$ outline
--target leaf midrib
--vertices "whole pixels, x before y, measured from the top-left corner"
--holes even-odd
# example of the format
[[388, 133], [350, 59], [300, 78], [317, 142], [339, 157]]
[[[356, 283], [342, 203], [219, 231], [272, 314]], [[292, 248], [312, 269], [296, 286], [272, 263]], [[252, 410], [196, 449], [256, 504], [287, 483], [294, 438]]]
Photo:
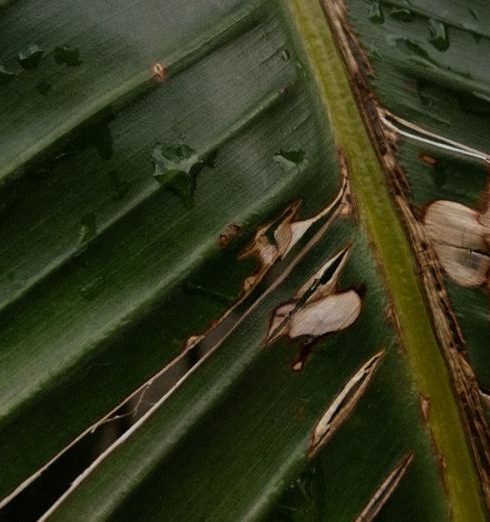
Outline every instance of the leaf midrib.
[[291, 19], [305, 52], [325, 110], [331, 122], [337, 144], [344, 152], [350, 164], [352, 186], [359, 212], [360, 220], [372, 240], [400, 327], [400, 335], [418, 391], [431, 399], [431, 415], [428, 422], [438, 452], [444, 457], [446, 464], [444, 475], [448, 498], [455, 521], [485, 520], [476, 473], [465, 435], [457, 404], [451, 388], [447, 367], [439, 349], [425, 301], [418, 281], [410, 247], [394, 207], [384, 179], [384, 175], [368, 135], [351, 90], [344, 65], [337, 51], [333, 37], [324, 16], [318, 0], [293, 0], [288, 4], [291, 12]]

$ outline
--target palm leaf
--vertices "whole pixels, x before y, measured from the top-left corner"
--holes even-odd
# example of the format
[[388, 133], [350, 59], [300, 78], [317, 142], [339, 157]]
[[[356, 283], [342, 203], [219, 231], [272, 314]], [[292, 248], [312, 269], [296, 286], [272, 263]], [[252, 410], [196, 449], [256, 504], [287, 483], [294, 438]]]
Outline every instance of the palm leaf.
[[415, 2], [410, 11], [403, 2], [331, 1], [176, 1], [67, 2], [19, 0], [0, 4], [1, 66], [1, 213], [0, 449], [5, 458], [0, 484], [4, 517], [25, 520], [31, 515], [21, 501], [78, 440], [91, 442], [92, 432], [113, 433], [97, 458], [84, 455], [87, 467], [63, 495], [58, 486], [40, 503], [48, 520], [228, 520], [269, 518], [273, 520], [484, 520], [488, 495], [487, 430], [480, 386], [487, 388], [488, 233], [485, 119], [488, 87], [483, 61], [488, 13]]

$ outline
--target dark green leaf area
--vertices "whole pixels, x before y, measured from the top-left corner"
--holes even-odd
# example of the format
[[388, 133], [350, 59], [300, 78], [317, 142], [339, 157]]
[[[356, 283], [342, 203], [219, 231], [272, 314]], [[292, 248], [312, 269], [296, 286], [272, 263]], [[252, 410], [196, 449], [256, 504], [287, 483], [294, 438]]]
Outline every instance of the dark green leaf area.
[[4, 66], [0, 64], [0, 85], [6, 84], [11, 82], [15, 77], [15, 73]]
[[77, 66], [81, 65], [80, 55], [80, 51], [78, 48], [65, 45], [62, 46], [57, 46], [54, 51], [54, 58], [56, 62], [61, 65], [64, 64], [68, 66]]

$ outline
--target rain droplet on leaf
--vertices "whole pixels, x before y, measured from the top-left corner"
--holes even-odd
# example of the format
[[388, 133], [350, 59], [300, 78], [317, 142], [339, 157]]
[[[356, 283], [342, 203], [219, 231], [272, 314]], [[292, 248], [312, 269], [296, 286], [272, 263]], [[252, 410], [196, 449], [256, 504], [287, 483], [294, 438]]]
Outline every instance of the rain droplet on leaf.
[[98, 277], [84, 285], [80, 290], [80, 292], [83, 297], [88, 300], [93, 300], [101, 289], [104, 279], [103, 277]]
[[40, 63], [42, 57], [45, 52], [37, 45], [32, 45], [18, 53], [18, 62], [23, 68], [27, 70], [37, 68]]
[[380, 4], [377, 0], [375, 0], [375, 1], [371, 3], [369, 9], [368, 18], [371, 22], [376, 23], [383, 23], [384, 21], [384, 17], [381, 5]]
[[80, 130], [80, 142], [81, 148], [85, 148], [87, 146], [93, 146], [102, 159], [107, 160], [111, 158], [114, 152], [111, 131], [109, 123], [112, 116], [111, 112], [109, 111], [105, 114], [100, 114], [91, 121], [84, 125]]
[[154, 166], [154, 178], [161, 186], [177, 195], [183, 202], [186, 208], [191, 208], [194, 203], [193, 197], [195, 188], [197, 175], [206, 165], [214, 169], [216, 156], [216, 151], [212, 152], [205, 157], [201, 157], [191, 148], [184, 144], [173, 146], [164, 145], [157, 143], [153, 148], [152, 155], [152, 159]]
[[431, 58], [429, 54], [419, 43], [412, 40], [408, 38], [396, 38], [395, 42], [398, 48], [405, 51], [409, 51], [410, 53], [419, 57], [431, 63], [435, 63], [433, 59]]
[[301, 150], [280, 151], [274, 155], [274, 160], [283, 170], [290, 171], [298, 168], [302, 164], [306, 161], [306, 155], [305, 151], [300, 149]]
[[96, 218], [95, 214], [92, 213], [85, 215], [81, 222], [79, 232], [79, 242], [84, 243], [92, 239], [96, 236]]
[[281, 56], [282, 60], [286, 62], [290, 60], [290, 54], [288, 50], [286, 49], [285, 49], [281, 52]]
[[131, 184], [129, 181], [122, 179], [116, 170], [110, 170], [108, 174], [109, 180], [114, 190], [113, 197], [114, 200], [119, 200], [124, 198], [128, 192], [130, 188]]
[[431, 34], [429, 41], [434, 47], [440, 51], [446, 51], [449, 47], [449, 42], [448, 31], [446, 26], [443, 22], [433, 19], [429, 19], [430, 36]]
[[81, 65], [80, 56], [80, 52], [78, 48], [66, 45], [61, 46], [57, 46], [54, 51], [54, 58], [57, 64], [64, 64], [68, 66], [77, 66]]
[[389, 13], [391, 18], [407, 23], [413, 20], [414, 16], [413, 12], [411, 10], [404, 8], [392, 8]]
[[431, 90], [431, 85], [423, 80], [417, 80], [417, 91], [420, 99], [423, 105], [431, 105], [437, 100]]

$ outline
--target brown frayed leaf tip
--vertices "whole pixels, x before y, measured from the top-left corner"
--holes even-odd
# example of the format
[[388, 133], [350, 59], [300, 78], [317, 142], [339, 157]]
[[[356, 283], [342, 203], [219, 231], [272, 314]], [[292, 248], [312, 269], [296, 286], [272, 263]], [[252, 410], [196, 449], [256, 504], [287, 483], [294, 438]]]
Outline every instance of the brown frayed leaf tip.
[[259, 263], [259, 268], [256, 274], [247, 278], [243, 284], [243, 291], [248, 294], [264, 277], [275, 263], [286, 258], [291, 251], [312, 227], [317, 223], [324, 222], [327, 227], [338, 217], [352, 214], [352, 201], [347, 173], [342, 171], [342, 183], [339, 191], [332, 202], [314, 216], [304, 220], [297, 219], [301, 205], [301, 201], [296, 201], [287, 207], [283, 213], [275, 220], [259, 228], [251, 242], [240, 255], [240, 259], [251, 257], [256, 257]]
[[355, 520], [355, 522], [372, 522], [377, 516], [383, 507], [390, 498], [409, 469], [414, 459], [414, 453], [408, 452], [397, 464], [378, 488], [375, 492], [362, 512]]

